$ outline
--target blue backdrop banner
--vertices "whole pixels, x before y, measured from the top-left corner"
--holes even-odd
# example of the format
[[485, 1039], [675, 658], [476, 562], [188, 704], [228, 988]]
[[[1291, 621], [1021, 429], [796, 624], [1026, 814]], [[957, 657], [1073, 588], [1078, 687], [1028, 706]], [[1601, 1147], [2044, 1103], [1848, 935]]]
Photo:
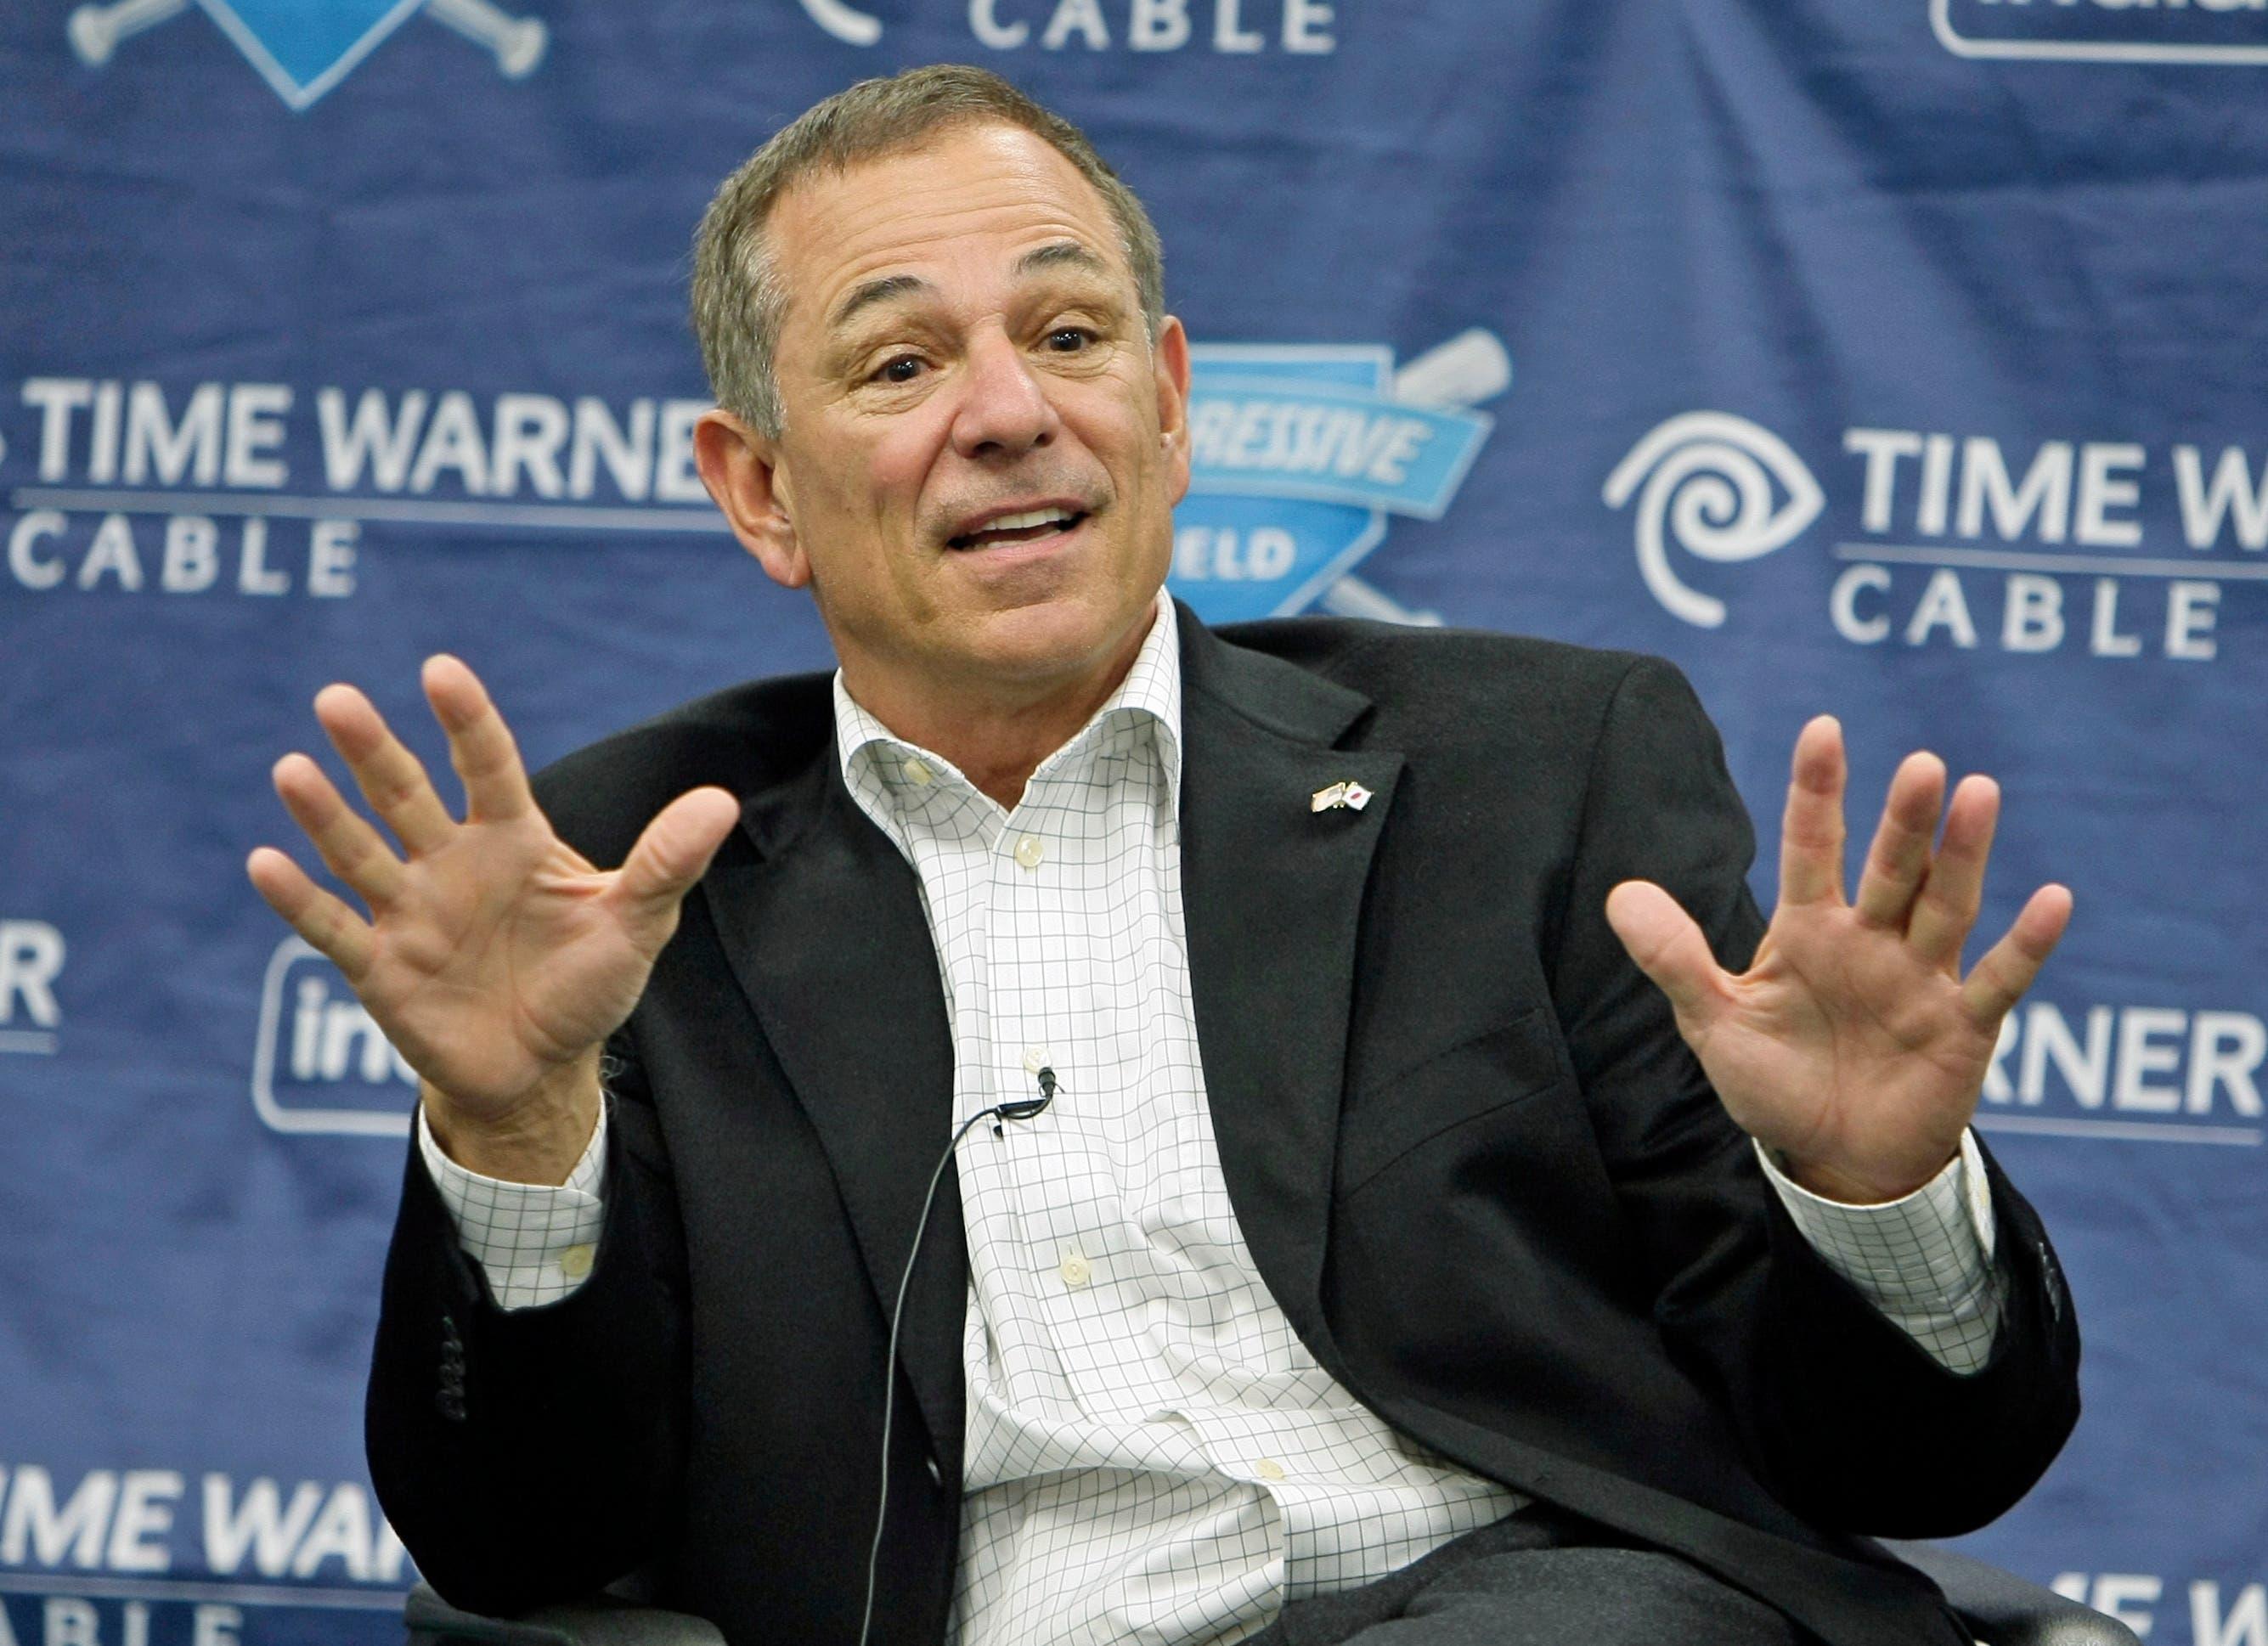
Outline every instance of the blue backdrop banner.
[[1212, 620], [1313, 611], [1521, 630], [1666, 653], [1688, 669], [1721, 724], [1771, 861], [1787, 748], [1814, 711], [1845, 718], [1866, 812], [1910, 746], [2003, 779], [2009, 805], [1986, 924], [2051, 877], [2077, 892], [2074, 933], [2006, 1032], [1979, 1122], [2056, 1231], [2088, 1331], [2087, 1421], [2043, 1486], [1973, 1547], [2179, 1645], [2268, 1646], [2268, 936], [2262, 773], [2268, 756], [2268, 8], [2250, 0], [18, 0], [0, 12], [0, 1646], [389, 1641], [411, 1569], [372, 1497], [360, 1453], [359, 1387], [415, 1087], [332, 968], [278, 926], [243, 878], [246, 849], [287, 834], [267, 770], [313, 737], [311, 694], [352, 678], [438, 759], [416, 666], [445, 648], [478, 667], [537, 760], [732, 680], [828, 661], [809, 606], [770, 585], [724, 529], [693, 472], [689, 430], [708, 401], [682, 312], [688, 235], [716, 180], [790, 116], [852, 79], [932, 60], [986, 63], [1081, 122], [1151, 205], [1167, 242], [1169, 301], [1196, 339], [1195, 488], [1177, 518], [1173, 586]]

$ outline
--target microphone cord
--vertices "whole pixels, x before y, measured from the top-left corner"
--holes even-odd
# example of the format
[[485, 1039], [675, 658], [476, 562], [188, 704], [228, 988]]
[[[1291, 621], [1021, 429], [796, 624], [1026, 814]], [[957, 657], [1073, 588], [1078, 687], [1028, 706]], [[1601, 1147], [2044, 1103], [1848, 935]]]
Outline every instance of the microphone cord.
[[881, 1471], [874, 1532], [871, 1546], [858, 1646], [867, 1646], [877, 1591], [880, 1558], [885, 1534], [890, 1478], [890, 1451], [898, 1374], [896, 1358], [905, 1300], [943, 1171], [968, 1132], [983, 1121], [991, 1119], [996, 1137], [1003, 1135], [1002, 1120], [1028, 1121], [1048, 1108], [1059, 1085], [1051, 1066], [1036, 1071], [1041, 1096], [1003, 1103], [974, 1113], [954, 1132], [929, 1179], [912, 1243], [894, 1304], [885, 1361], [886, 1392], [881, 1438]]

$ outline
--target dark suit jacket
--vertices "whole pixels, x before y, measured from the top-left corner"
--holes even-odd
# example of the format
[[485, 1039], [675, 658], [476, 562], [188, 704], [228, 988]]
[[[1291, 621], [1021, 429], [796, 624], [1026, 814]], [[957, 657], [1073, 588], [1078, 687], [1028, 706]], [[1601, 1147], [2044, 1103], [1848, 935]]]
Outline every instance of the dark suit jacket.
[[[1933, 1590], [1851, 1532], [1938, 1536], [1977, 1526], [2011, 1505], [2048, 1465], [2076, 1416], [2077, 1334], [2035, 1214], [1992, 1170], [2007, 1313], [1993, 1362], [1970, 1377], [1946, 1373], [1821, 1263], [1778, 1208], [1751, 1154], [1602, 916], [1607, 890], [1633, 875], [1666, 884], [1737, 963], [1762, 931], [1743, 878], [1753, 841], [1705, 716], [1668, 665], [1532, 641], [1302, 619], [1209, 633], [1184, 612], [1183, 874], [1189, 967], [1209, 1098], [1231, 1199], [1261, 1275], [1317, 1360], [1395, 1427], [1470, 1469], [1683, 1554], [1774, 1604], [1836, 1646], [1958, 1640]], [[427, 1576], [458, 1604], [499, 1611], [586, 1592], [640, 1566], [666, 1603], [716, 1619], [736, 1642], [855, 1639], [879, 1475], [887, 1315], [949, 1122], [952, 1059], [938, 970], [912, 871], [841, 784], [825, 676], [735, 687], [550, 768], [538, 793], [563, 833], [596, 862], [618, 862], [649, 817], [695, 783], [728, 785], [745, 808], [617, 1042], [606, 1228], [593, 1275], [569, 1300], [526, 1312], [496, 1311], [414, 1155], [387, 1274], [368, 1407], [372, 1467], [387, 1509]], [[966, 1255], [949, 1172], [908, 1297], [877, 1641], [932, 1642], [946, 1620], [961, 1495]], [[1309, 811], [1310, 791], [1351, 777], [1376, 793], [1366, 810]]]

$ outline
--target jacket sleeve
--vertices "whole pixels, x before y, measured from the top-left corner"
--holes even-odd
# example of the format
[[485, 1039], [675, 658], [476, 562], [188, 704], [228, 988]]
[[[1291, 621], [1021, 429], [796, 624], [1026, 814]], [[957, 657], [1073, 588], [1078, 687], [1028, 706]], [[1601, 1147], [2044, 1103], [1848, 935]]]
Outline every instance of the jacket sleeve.
[[1603, 917], [1607, 893], [1625, 878], [1663, 885], [1706, 931], [1721, 965], [1746, 966], [1764, 928], [1744, 878], [1755, 842], [1713, 729], [1675, 668], [1649, 658], [1634, 663], [1615, 690], [1594, 747], [1552, 988], [1572, 1061], [1641, 1263], [1655, 1321], [1673, 1355], [1726, 1405], [1759, 1477], [1786, 1504], [1815, 1522], [1848, 1531], [1909, 1537], [1952, 1535], [1989, 1521], [2015, 1502], [2052, 1460], [2076, 1419], [2078, 1338], [2058, 1269], [2037, 1217], [1987, 1157], [1999, 1234], [1995, 1261], [2005, 1306], [1992, 1358], [1966, 1375], [1947, 1371], [1822, 1261], [1793, 1225], [1676, 1029], [1667, 1000], [1631, 964]]
[[460, 1250], [454, 1225], [413, 1145], [387, 1267], [366, 1407], [366, 1438], [372, 1478], [386, 1511], [425, 1576], [453, 1605], [505, 1614], [591, 1594], [648, 1560], [670, 1532], [683, 1469], [686, 1391], [685, 1262], [669, 1165], [629, 1036], [620, 1033], [612, 1043], [606, 1223], [589, 1279], [557, 1304], [507, 1312], [496, 1306], [478, 1267]]

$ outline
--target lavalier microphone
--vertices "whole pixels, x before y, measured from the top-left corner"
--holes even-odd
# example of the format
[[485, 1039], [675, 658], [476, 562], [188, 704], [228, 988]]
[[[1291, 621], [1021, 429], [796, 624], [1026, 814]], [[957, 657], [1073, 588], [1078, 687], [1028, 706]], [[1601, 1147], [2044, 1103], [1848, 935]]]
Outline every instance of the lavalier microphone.
[[1035, 1118], [1050, 1104], [1057, 1089], [1057, 1077], [1051, 1067], [1043, 1067], [1035, 1073], [1041, 1095], [1035, 1099], [1020, 1099], [998, 1105], [991, 1113], [996, 1116], [994, 1128], [997, 1136], [1002, 1134], [999, 1120], [1023, 1121]]
[[1004, 1135], [1003, 1121], [1029, 1121], [1046, 1110], [1057, 1094], [1059, 1082], [1051, 1066], [1035, 1071], [1039, 1096], [1000, 1103], [973, 1114], [956, 1129], [936, 1165], [928, 1184], [914, 1237], [893, 1308], [885, 1365], [886, 1392], [881, 1441], [881, 1481], [867, 1576], [865, 1600], [858, 1646], [867, 1646], [873, 1613], [888, 1499], [890, 1452], [897, 1379], [896, 1356], [904, 1304], [941, 1175], [961, 1140], [979, 1123], [990, 1119], [996, 1136]]

